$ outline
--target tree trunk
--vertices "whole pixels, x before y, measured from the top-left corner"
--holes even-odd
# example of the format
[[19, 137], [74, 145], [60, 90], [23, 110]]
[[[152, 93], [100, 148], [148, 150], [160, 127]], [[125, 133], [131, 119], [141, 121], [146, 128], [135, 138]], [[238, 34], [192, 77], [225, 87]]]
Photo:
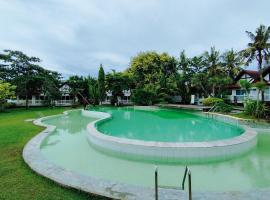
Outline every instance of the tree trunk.
[[28, 95], [26, 95], [26, 106], [25, 104], [26, 108], [25, 106], [26, 110], [28, 110], [28, 106], [29, 102], [28, 99]]
[[257, 96], [257, 100], [256, 113], [258, 113], [259, 109], [259, 98], [260, 90], [258, 88]]

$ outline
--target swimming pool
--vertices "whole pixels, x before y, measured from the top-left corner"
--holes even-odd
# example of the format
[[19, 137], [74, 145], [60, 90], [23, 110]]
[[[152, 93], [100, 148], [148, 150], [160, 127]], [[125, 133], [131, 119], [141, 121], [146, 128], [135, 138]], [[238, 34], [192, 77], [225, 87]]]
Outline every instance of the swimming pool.
[[94, 108], [94, 110], [111, 114], [112, 117], [97, 124], [97, 129], [104, 134], [122, 138], [146, 141], [169, 142], [194, 142], [211, 141], [231, 138], [240, 135], [244, 132], [244, 129], [239, 126], [234, 125], [211, 119], [211, 118], [204, 117], [195, 112], [182, 110], [164, 109], [153, 107], [148, 108], [138, 107], [124, 107], [120, 108], [108, 107]]
[[[56, 127], [41, 143], [40, 150], [45, 159], [56, 165], [75, 173], [85, 176], [129, 185], [147, 187], [153, 187], [154, 183], [153, 172], [156, 165], [159, 170], [159, 186], [165, 188], [179, 188], [186, 163], [167, 163], [157, 159], [145, 162], [138, 159], [129, 159], [125, 157], [111, 155], [98, 150], [91, 145], [87, 138], [89, 133], [86, 128], [88, 124], [97, 120], [96, 118], [89, 117], [82, 115], [82, 111], [74, 111], [67, 114], [44, 119], [42, 122]], [[270, 174], [268, 173], [270, 168], [270, 135], [267, 133], [259, 133], [257, 145], [244, 155], [231, 159], [219, 161], [210, 161], [206, 159], [202, 162], [198, 163], [188, 163], [192, 171], [192, 182], [193, 190], [199, 192], [217, 192], [240, 191], [244, 192], [256, 189], [257, 190], [266, 189], [270, 187]], [[225, 127], [229, 127], [229, 131], [224, 131], [226, 136], [232, 136], [232, 130], [236, 130], [236, 136], [242, 133], [243, 129], [229, 124], [221, 124]], [[114, 134], [114, 131], [109, 131], [109, 127], [112, 126], [113, 118], [106, 123], [102, 123], [98, 129], [109, 134]], [[158, 118], [167, 117], [151, 113], [157, 111], [138, 111], [155, 118], [152, 125], [157, 124]], [[124, 117], [128, 115], [124, 112], [134, 112], [126, 108], [118, 113]], [[197, 115], [191, 112], [185, 111], [183, 115], [187, 117], [186, 120], [190, 119], [190, 115]], [[208, 119], [202, 119], [195, 117], [195, 123], [205, 126], [198, 122], [196, 120], [203, 120], [206, 124]], [[173, 115], [172, 120], [176, 120], [177, 113], [183, 111], [177, 111], [173, 110]], [[168, 140], [167, 137], [159, 136], [156, 139]], [[102, 108], [103, 111], [112, 112], [109, 108]], [[189, 140], [191, 137], [182, 137], [181, 142], [185, 139]], [[121, 134], [120, 137], [131, 137], [131, 135], [125, 135]], [[138, 132], [132, 136], [138, 138]], [[135, 117], [131, 114], [126, 119]], [[169, 130], [169, 126], [161, 128]], [[185, 134], [191, 133], [191, 132], [185, 130]], [[205, 137], [200, 136], [199, 139], [205, 139]], [[128, 127], [127, 123], [122, 125]], [[177, 139], [174, 132], [173, 137]], [[146, 122], [141, 122], [146, 126]], [[124, 131], [120, 127], [119, 131]], [[153, 130], [148, 132], [152, 134]], [[136, 127], [132, 129], [136, 131]], [[149, 138], [146, 132], [147, 138]]]

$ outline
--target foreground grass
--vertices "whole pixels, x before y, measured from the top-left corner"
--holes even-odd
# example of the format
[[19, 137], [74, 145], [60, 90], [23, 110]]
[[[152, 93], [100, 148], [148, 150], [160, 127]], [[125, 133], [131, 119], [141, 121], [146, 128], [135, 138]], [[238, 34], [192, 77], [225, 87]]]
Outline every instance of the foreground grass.
[[241, 112], [239, 113], [229, 114], [232, 116], [237, 117], [243, 119], [249, 119], [250, 121], [250, 119], [254, 120], [258, 119], [254, 117], [254, 116], [246, 114], [245, 112]]
[[26, 119], [35, 118], [39, 118], [44, 116], [58, 114], [69, 108], [56, 108], [52, 109], [46, 108], [32, 108], [29, 110], [19, 109], [11, 110], [6, 113], [0, 113], [0, 200], [5, 199], [9, 200], [16, 199], [20, 200], [39, 199], [46, 199], [50, 200], [57, 199], [90, 199], [95, 200], [106, 199], [72, 189], [63, 188], [52, 181], [38, 175], [29, 168], [24, 162], [22, 156], [22, 151], [25, 144], [34, 136], [44, 129], [41, 127], [35, 126], [30, 122], [25, 122]]

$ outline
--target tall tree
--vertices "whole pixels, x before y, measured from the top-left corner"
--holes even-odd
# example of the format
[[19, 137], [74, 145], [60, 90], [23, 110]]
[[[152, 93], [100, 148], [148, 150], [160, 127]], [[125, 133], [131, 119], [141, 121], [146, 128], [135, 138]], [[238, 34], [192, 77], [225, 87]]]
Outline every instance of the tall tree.
[[161, 101], [168, 98], [168, 97], [173, 95], [176, 91], [176, 80], [177, 66], [177, 62], [175, 58], [170, 56], [166, 53], [159, 54], [156, 52], [153, 51], [149, 52], [143, 52], [132, 58], [129, 69], [128, 67], [127, 72], [133, 79], [135, 89], [143, 89], [148, 92], [155, 94], [156, 99], [152, 99], [151, 102], [156, 102]]
[[106, 90], [112, 92], [112, 97], [111, 102], [113, 106], [116, 102], [117, 104], [117, 97], [122, 97], [123, 95], [123, 90], [126, 90], [130, 88], [130, 81], [129, 77], [126, 73], [118, 72], [113, 71], [113, 72], [106, 74]]
[[37, 64], [41, 61], [39, 58], [35, 57], [30, 57], [25, 54], [24, 53], [19, 51], [5, 50], [5, 55], [6, 59], [5, 61], [10, 64], [10, 77], [12, 80], [13, 84], [17, 86], [17, 94], [18, 94], [25, 97], [26, 101], [26, 109], [28, 109], [28, 105], [29, 97], [33, 94], [39, 92], [40, 92], [43, 78], [42, 73], [44, 70]]
[[99, 97], [98, 82], [95, 78], [89, 77], [88, 80], [88, 85], [89, 95], [90, 103], [95, 106], [96, 105], [99, 103]]
[[82, 76], [78, 76], [77, 75], [69, 77], [68, 81], [67, 79], [67, 84], [68, 84], [70, 88], [70, 92], [73, 97], [73, 104], [75, 104], [75, 101], [77, 97], [79, 100], [83, 100], [85, 98], [83, 94], [87, 88], [86, 89], [85, 82], [86, 81]]
[[43, 80], [42, 91], [48, 98], [48, 104], [51, 106], [53, 106], [53, 102], [61, 97], [61, 93], [59, 89], [61, 84], [61, 76], [59, 73], [47, 70], [44, 70], [43, 75], [44, 73]]
[[221, 63], [220, 58], [220, 52], [215, 49], [215, 47], [211, 47], [210, 51], [208, 52], [207, 50], [203, 55], [203, 62], [205, 67], [207, 71], [208, 81], [209, 81], [212, 92], [212, 96], [216, 96], [217, 92], [216, 89], [223, 84], [224, 84], [224, 81], [222, 80], [224, 77], [224, 69]]
[[98, 88], [99, 98], [100, 104], [103, 100], [104, 102], [105, 94], [105, 75], [104, 70], [102, 64], [101, 64], [99, 69], [98, 78]]
[[7, 98], [13, 97], [15, 96], [15, 92], [16, 86], [9, 84], [11, 83], [4, 82], [0, 80], [0, 111], [3, 111], [4, 109], [4, 105], [6, 101]]
[[190, 98], [191, 80], [191, 74], [192, 72], [191, 67], [191, 63], [190, 59], [186, 56], [184, 49], [180, 54], [180, 56], [178, 64], [178, 68], [180, 72], [180, 75], [178, 81], [178, 89], [180, 90], [182, 99], [182, 102], [187, 103], [189, 103]]
[[251, 41], [246, 49], [242, 50], [241, 52], [247, 60], [247, 64], [251, 63], [252, 61], [256, 59], [258, 63], [258, 71], [261, 71], [263, 67], [263, 63], [266, 62], [268, 62], [270, 58], [270, 25], [269, 27], [263, 26], [265, 25], [260, 25], [256, 30], [256, 32], [254, 33], [247, 31], [246, 32]]
[[[260, 80], [263, 81], [262, 73], [263, 65], [264, 63], [268, 63], [270, 58], [270, 25], [269, 27], [263, 26], [265, 25], [261, 25], [256, 29], [255, 33], [249, 32], [251, 31], [246, 31], [247, 34], [251, 41], [246, 49], [242, 50], [241, 52], [246, 59], [246, 64], [248, 64], [252, 62], [252, 61], [256, 59], [258, 63], [258, 70], [260, 73]], [[258, 93], [257, 103], [257, 107], [259, 107], [259, 95]], [[263, 90], [261, 93], [263, 100]], [[260, 90], [258, 90], [259, 94]]]
[[232, 80], [237, 76], [241, 69], [241, 65], [242, 67], [244, 64], [243, 57], [237, 52], [232, 49], [228, 51], [227, 51], [221, 56], [222, 60], [222, 63], [224, 67], [226, 73]]

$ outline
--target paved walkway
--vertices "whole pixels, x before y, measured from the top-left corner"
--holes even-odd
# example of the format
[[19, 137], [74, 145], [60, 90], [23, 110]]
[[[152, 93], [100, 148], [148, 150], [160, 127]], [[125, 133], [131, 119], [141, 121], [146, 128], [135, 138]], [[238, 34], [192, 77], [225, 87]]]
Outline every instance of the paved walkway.
[[210, 106], [193, 105], [192, 105], [176, 104], [158, 104], [156, 105], [161, 107], [176, 108], [189, 109], [200, 110], [207, 110], [211, 108]]

